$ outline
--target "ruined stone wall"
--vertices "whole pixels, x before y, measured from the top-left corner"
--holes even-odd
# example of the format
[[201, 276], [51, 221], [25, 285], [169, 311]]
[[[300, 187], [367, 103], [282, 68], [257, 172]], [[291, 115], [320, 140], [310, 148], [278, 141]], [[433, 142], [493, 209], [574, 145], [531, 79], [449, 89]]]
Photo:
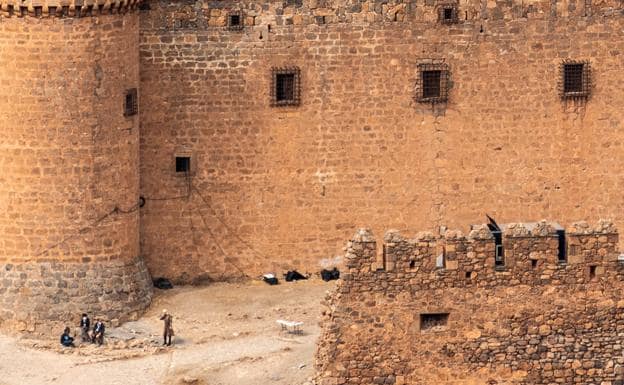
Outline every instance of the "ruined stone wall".
[[[187, 281], [197, 278], [217, 279], [292, 269], [315, 272], [324, 264], [339, 260], [342, 241], [355, 228], [372, 222], [377, 233], [386, 228], [435, 228], [439, 225], [462, 227], [487, 213], [504, 222], [558, 218], [565, 224], [581, 219], [611, 218], [621, 226], [624, 200], [618, 190], [622, 168], [621, 127], [623, 20], [619, 2], [538, 1], [526, 2], [460, 1], [457, 7], [458, 23], [445, 26], [437, 21], [441, 4], [431, 1], [298, 0], [294, 1], [152, 1], [141, 11], [141, 191], [149, 200], [142, 214], [142, 248], [152, 273]], [[446, 62], [450, 71], [448, 103], [432, 105], [415, 102], [419, 63]], [[593, 89], [587, 102], [562, 101], [560, 97], [561, 64], [564, 59], [591, 60]], [[301, 69], [301, 106], [271, 107], [271, 67], [294, 67]], [[193, 165], [189, 177], [175, 172], [175, 154], [191, 156]], [[241, 30], [226, 27], [230, 13], [238, 13], [245, 23]]]
[[[497, 267], [494, 261], [494, 240], [486, 228], [477, 227], [466, 237], [452, 231], [441, 237], [434, 237], [429, 233], [421, 233], [411, 240], [395, 232], [387, 232], [381, 256], [372, 232], [360, 230], [348, 245], [346, 256], [348, 269], [334, 294], [328, 296], [317, 354], [320, 384], [471, 384], [621, 384], [624, 378], [621, 332], [624, 327], [623, 292], [624, 266], [617, 261], [617, 233], [610, 223], [602, 222], [597, 227], [575, 226], [567, 231], [568, 253], [565, 263], [558, 260], [558, 242], [552, 242], [555, 232], [546, 223], [529, 232], [521, 224], [503, 232], [505, 264]], [[446, 315], [446, 320], [431, 323], [431, 314]], [[435, 267], [441, 255], [445, 267]]]
[[[93, 308], [91, 304], [83, 302], [84, 297], [92, 298], [107, 310], [113, 318], [142, 309], [132, 300], [120, 302], [114, 309], [105, 307], [112, 304], [109, 293], [127, 289], [127, 285], [115, 286], [116, 282], [87, 281], [91, 275], [75, 275], [79, 272], [114, 270], [119, 262], [125, 266], [123, 275], [129, 275], [139, 255], [139, 127], [138, 116], [124, 116], [125, 90], [139, 87], [138, 14], [129, 7], [137, 2], [109, 2], [100, 8], [81, 2], [65, 2], [52, 13], [53, 1], [43, 2], [16, 2], [1, 0], [0, 24], [0, 168], [0, 296], [3, 306], [0, 322], [26, 321], [22, 315], [33, 309], [32, 302], [37, 301], [49, 308], [29, 314], [28, 319], [68, 314], [67, 309]], [[133, 283], [130, 295], [150, 293], [150, 280], [143, 278]], [[48, 271], [53, 285], [48, 287], [33, 277], [45, 278]], [[67, 284], [56, 283], [56, 277], [67, 274]], [[140, 301], [149, 301], [149, 295]]]

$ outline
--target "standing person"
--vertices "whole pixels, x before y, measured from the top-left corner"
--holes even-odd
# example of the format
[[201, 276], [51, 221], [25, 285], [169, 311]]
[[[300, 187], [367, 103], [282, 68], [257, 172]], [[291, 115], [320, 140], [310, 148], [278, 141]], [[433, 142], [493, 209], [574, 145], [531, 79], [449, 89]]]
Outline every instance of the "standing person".
[[80, 322], [81, 334], [81, 338], [82, 342], [86, 342], [91, 341], [91, 336], [89, 335], [90, 325], [90, 320], [86, 313], [83, 313]]
[[93, 328], [92, 343], [98, 342], [98, 345], [102, 345], [104, 337], [105, 327], [104, 323], [98, 318]]
[[163, 345], [171, 346], [171, 339], [174, 334], [174, 331], [172, 325], [172, 316], [166, 311], [168, 310], [163, 310], [162, 315], [159, 319], [164, 321], [164, 327], [163, 336], [164, 340]]
[[63, 333], [60, 338], [60, 342], [63, 346], [68, 347], [74, 347], [74, 339], [70, 334], [70, 328], [66, 326]]

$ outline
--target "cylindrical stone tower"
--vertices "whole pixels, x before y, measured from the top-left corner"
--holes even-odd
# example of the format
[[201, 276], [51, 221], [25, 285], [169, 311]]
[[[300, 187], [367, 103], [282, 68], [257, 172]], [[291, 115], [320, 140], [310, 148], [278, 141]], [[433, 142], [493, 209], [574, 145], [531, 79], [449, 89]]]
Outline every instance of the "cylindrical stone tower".
[[149, 305], [152, 293], [150, 277], [139, 254], [139, 124], [137, 110], [139, 79], [139, 39], [138, 0], [0, 0], [0, 327], [33, 332], [43, 324], [75, 322], [83, 311], [109, 320], [133, 318]]

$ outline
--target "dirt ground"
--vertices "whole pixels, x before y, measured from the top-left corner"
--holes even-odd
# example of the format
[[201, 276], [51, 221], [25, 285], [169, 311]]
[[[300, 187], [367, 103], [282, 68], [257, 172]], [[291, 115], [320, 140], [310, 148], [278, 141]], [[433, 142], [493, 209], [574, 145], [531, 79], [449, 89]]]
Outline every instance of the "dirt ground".
[[[109, 329], [105, 346], [99, 347], [89, 344], [81, 344], [75, 348], [61, 348], [58, 341], [61, 331], [56, 331], [49, 341], [37, 341], [0, 335], [0, 385], [73, 385], [77, 384], [102, 385], [175, 385], [179, 384], [214, 385], [255, 385], [259, 384], [292, 385], [305, 384], [313, 375], [313, 355], [319, 331], [320, 303], [327, 290], [334, 289], [334, 284], [316, 280], [309, 280], [270, 286], [258, 281], [242, 284], [215, 284], [203, 287], [183, 287], [165, 291], [158, 291], [150, 309], [140, 320]], [[162, 347], [162, 322], [158, 319], [163, 307], [173, 314], [176, 337], [172, 348]], [[304, 323], [302, 335], [283, 333], [275, 320], [279, 319], [300, 321]]]

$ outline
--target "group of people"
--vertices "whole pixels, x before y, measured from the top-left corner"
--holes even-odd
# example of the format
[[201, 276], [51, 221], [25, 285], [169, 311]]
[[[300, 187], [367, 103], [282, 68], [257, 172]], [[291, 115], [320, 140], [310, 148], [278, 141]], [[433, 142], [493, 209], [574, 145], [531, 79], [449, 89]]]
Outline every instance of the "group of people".
[[[86, 313], [83, 313], [80, 320], [81, 338], [82, 342], [98, 343], [98, 345], [102, 345], [104, 340], [105, 325], [101, 319], [96, 319], [92, 330], [90, 329], [91, 325], [91, 321]], [[74, 338], [71, 334], [70, 327], [65, 327], [63, 334], [61, 335], [60, 342], [64, 347], [74, 347]]]
[[[105, 326], [101, 319], [96, 319], [92, 330], [90, 329], [91, 323], [87, 314], [83, 313], [80, 320], [81, 338], [83, 342], [99, 343], [97, 344], [102, 346], [104, 339]], [[172, 337], [174, 335], [173, 326], [173, 317], [164, 309], [160, 318], [164, 323], [163, 340], [164, 338], [163, 345], [171, 346]], [[61, 335], [60, 344], [66, 347], [74, 347], [74, 337], [71, 336], [69, 327], [65, 327], [63, 334]]]

